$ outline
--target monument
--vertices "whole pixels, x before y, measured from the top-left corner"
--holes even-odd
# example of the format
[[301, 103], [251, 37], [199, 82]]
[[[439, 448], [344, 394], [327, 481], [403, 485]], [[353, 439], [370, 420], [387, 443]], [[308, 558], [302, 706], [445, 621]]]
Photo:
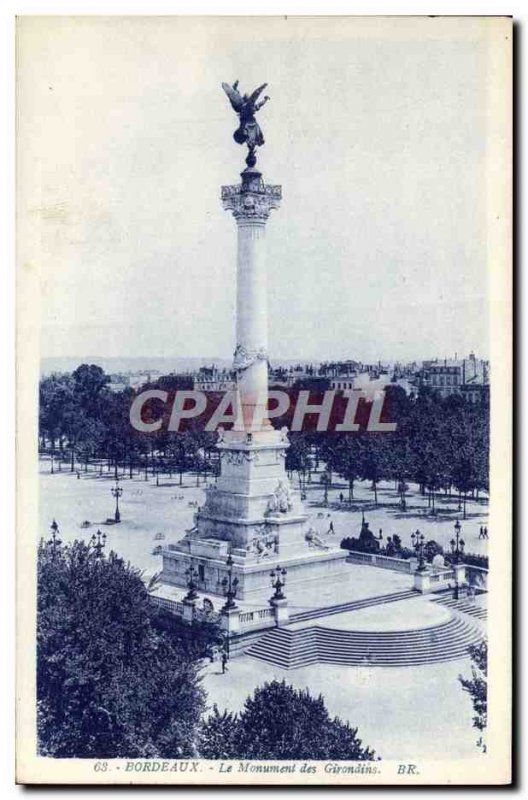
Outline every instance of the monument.
[[288, 585], [333, 576], [345, 569], [346, 552], [314, 535], [298, 493], [291, 486], [285, 470], [286, 451], [289, 446], [287, 429], [275, 430], [267, 417], [268, 383], [267, 288], [265, 249], [265, 228], [271, 211], [280, 207], [281, 186], [265, 184], [256, 164], [256, 149], [264, 144], [264, 136], [254, 115], [269, 98], [259, 99], [266, 83], [249, 95], [240, 95], [237, 80], [233, 85], [221, 84], [240, 120], [234, 135], [235, 142], [247, 146], [246, 167], [241, 174], [241, 184], [221, 187], [223, 208], [231, 212], [238, 228], [236, 344], [233, 365], [237, 377], [236, 416], [232, 429], [220, 431], [217, 444], [221, 461], [221, 470], [215, 486], [207, 487], [205, 504], [195, 514], [195, 526], [179, 541], [164, 548], [161, 581], [186, 588], [191, 580], [196, 591], [222, 596], [227, 578], [237, 577], [236, 594], [238, 599], [265, 598], [270, 595], [270, 571], [278, 566], [287, 570]]

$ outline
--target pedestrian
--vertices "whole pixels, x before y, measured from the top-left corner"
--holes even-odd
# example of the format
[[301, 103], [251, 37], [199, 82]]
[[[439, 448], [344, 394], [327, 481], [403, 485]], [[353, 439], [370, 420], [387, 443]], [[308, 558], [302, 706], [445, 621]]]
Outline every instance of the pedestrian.
[[339, 499], [340, 499], [340, 503], [342, 504], [344, 500], [344, 496], [342, 492], [340, 492]]
[[328, 533], [334, 535], [335, 533], [334, 527], [333, 525], [333, 521], [330, 521], [330, 523]]
[[479, 533], [479, 539], [483, 539], [484, 537], [484, 530], [483, 526], [480, 526]]
[[484, 539], [488, 540], [488, 530], [486, 525], [483, 530], [483, 537]]
[[222, 666], [222, 675], [223, 673], [224, 675], [227, 670], [227, 660], [228, 662], [227, 654], [223, 651], [221, 660]]

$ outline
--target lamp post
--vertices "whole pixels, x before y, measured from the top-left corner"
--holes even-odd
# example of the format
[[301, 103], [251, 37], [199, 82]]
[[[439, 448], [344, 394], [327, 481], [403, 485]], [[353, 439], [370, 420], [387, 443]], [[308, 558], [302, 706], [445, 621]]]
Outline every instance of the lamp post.
[[328, 504], [328, 493], [330, 482], [330, 476], [327, 469], [321, 476], [320, 480], [324, 487], [324, 505], [327, 506]]
[[111, 493], [113, 497], [114, 497], [116, 501], [116, 505], [114, 517], [114, 522], [119, 524], [121, 520], [120, 516], [119, 505], [119, 499], [122, 495], [123, 491], [122, 487], [119, 485], [119, 481], [120, 480], [116, 479], [116, 486], [111, 488]]
[[455, 567], [455, 576], [454, 599], [459, 600], [459, 590], [458, 571], [457, 567], [460, 560], [460, 556], [464, 554], [465, 541], [460, 537], [461, 527], [460, 520], [457, 520], [454, 526], [455, 532], [455, 538], [450, 541], [451, 549], [453, 556], [453, 560]]
[[102, 551], [104, 550], [106, 542], [106, 533], [102, 533], [98, 528], [96, 534], [92, 535], [90, 541], [90, 545], [95, 551], [95, 557], [99, 559], [103, 557]]
[[223, 591], [226, 601], [221, 611], [226, 611], [233, 610], [237, 608], [235, 601], [237, 591], [237, 587], [239, 582], [237, 577], [233, 577], [233, 560], [231, 554], [229, 554], [226, 563], [228, 570], [228, 576], [223, 578], [222, 582]]
[[286, 600], [285, 596], [282, 590], [284, 588], [286, 581], [287, 571], [286, 567], [281, 569], [279, 565], [274, 569], [270, 572], [271, 585], [274, 589], [274, 593], [270, 601], [281, 600]]
[[188, 591], [187, 595], [184, 597], [184, 601], [190, 602], [194, 602], [198, 597], [196, 590], [196, 586], [194, 580], [197, 574], [197, 572], [192, 562], [190, 566], [186, 571], [186, 575], [188, 579], [187, 583]]
[[62, 544], [62, 540], [58, 536], [59, 530], [59, 526], [54, 518], [50, 527], [52, 532], [51, 539], [48, 540], [48, 544], [52, 547], [54, 555], [57, 548]]
[[424, 548], [425, 538], [423, 534], [417, 529], [416, 532], [411, 535], [411, 539], [413, 547], [418, 557], [419, 561], [417, 571], [422, 572], [426, 570], [426, 566], [424, 556]]
[[[226, 661], [229, 661], [230, 657], [230, 639], [228, 631], [223, 631], [222, 636], [222, 642], [221, 646], [222, 650], [225, 655]], [[221, 657], [222, 659], [222, 654]]]

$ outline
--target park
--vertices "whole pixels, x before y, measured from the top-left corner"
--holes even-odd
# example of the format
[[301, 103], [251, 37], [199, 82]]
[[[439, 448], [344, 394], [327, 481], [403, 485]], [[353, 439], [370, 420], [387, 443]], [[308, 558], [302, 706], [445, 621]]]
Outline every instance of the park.
[[[437, 737], [441, 734], [446, 757], [474, 756], [476, 736], [471, 726], [471, 700], [461, 689], [457, 676], [470, 673], [470, 658], [466, 653], [461, 658], [425, 665], [398, 666], [313, 664], [290, 670], [247, 654], [229, 660], [227, 673], [222, 673], [220, 661], [203, 660], [203, 685], [211, 702], [230, 712], [237, 712], [253, 689], [266, 681], [287, 679], [290, 685], [322, 694], [330, 713], [353, 721], [365, 738], [383, 758], [434, 758]], [[51, 520], [57, 518], [63, 542], [78, 539], [89, 541], [96, 531], [106, 534], [106, 552], [113, 550], [142, 571], [145, 582], [160, 571], [160, 556], [154, 554], [157, 545], [192, 527], [197, 506], [203, 502], [203, 487], [197, 485], [196, 474], [190, 471], [182, 476], [150, 475], [120, 469], [118, 474], [120, 523], [113, 521], [116, 503], [114, 470], [94, 463], [86, 469], [79, 463], [72, 473], [68, 462], [51, 474], [51, 459], [41, 459], [40, 536], [47, 538]], [[326, 473], [322, 463], [311, 475], [305, 487], [310, 524], [316, 528], [322, 539], [357, 537], [364, 516], [377, 536], [400, 536], [405, 545], [412, 545], [410, 536], [417, 528], [448, 551], [454, 525], [461, 514], [456, 496], [437, 499], [438, 514], [432, 516], [426, 499], [415, 484], [407, 490], [407, 511], [402, 514], [393, 482], [381, 482], [378, 488], [378, 505], [374, 508], [372, 487], [366, 482], [357, 482], [353, 505], [340, 498], [347, 496], [347, 484], [336, 476], [330, 487], [319, 480]], [[443, 623], [448, 613], [445, 606], [418, 598], [329, 617], [323, 621], [341, 629], [400, 630]], [[355, 578], [320, 587], [317, 603], [324, 606], [343, 598], [343, 590], [350, 600], [405, 590], [410, 584], [407, 576], [373, 567], [346, 565]], [[487, 524], [487, 499], [469, 500], [462, 531], [467, 551], [486, 557], [487, 542], [479, 537], [481, 528]], [[288, 596], [295, 611], [302, 612], [314, 605], [309, 584], [298, 587]], [[170, 587], [173, 597], [183, 598], [185, 591]], [[414, 713], [409, 706], [409, 692], [413, 699]], [[335, 533], [327, 533], [332, 521]], [[245, 610], [251, 603], [239, 603]], [[477, 627], [483, 621], [471, 619]]]

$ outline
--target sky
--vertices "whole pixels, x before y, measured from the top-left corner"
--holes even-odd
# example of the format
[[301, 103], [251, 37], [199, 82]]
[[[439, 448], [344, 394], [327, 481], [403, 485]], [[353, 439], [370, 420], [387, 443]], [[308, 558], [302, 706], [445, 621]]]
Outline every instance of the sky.
[[266, 182], [282, 185], [283, 201], [267, 222], [270, 357], [274, 359], [409, 360], [476, 353], [488, 357], [488, 269], [486, 194], [489, 189], [487, 122], [490, 112], [487, 88], [490, 19], [371, 19], [110, 17], [34, 17], [21, 20], [18, 39], [18, 150], [19, 220], [32, 245], [22, 268], [37, 270], [40, 288], [40, 344], [42, 357], [231, 357], [235, 344], [236, 224], [220, 203], [220, 185], [237, 183], [246, 151], [231, 139], [237, 120], [220, 86], [238, 78], [242, 89], [250, 91], [267, 80], [270, 100], [258, 115], [267, 142], [257, 155]]

